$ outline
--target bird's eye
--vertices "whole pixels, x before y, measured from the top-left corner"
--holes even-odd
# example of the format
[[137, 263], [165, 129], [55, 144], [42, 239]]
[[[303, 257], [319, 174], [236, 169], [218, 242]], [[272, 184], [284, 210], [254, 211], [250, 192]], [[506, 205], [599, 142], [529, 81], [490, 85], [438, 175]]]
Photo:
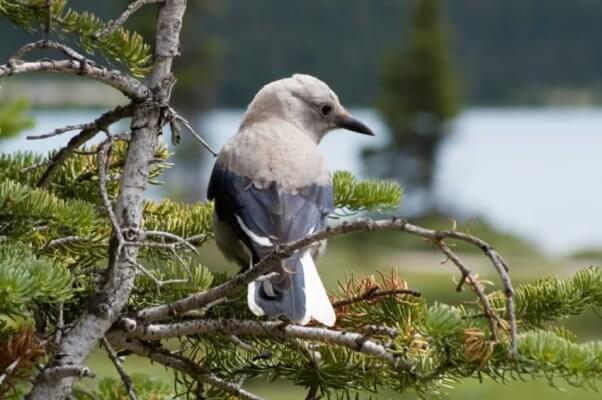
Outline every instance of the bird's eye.
[[322, 106], [321, 105], [320, 111], [323, 116], [326, 116], [330, 114], [332, 110], [332, 106], [327, 104]]

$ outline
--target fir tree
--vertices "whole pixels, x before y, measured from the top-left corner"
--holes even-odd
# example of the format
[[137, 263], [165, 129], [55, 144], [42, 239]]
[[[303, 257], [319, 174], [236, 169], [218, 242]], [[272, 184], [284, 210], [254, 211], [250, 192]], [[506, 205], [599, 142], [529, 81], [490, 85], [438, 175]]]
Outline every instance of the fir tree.
[[[447, 42], [448, 33], [441, 16], [442, 3], [438, 0], [412, 0], [411, 5], [411, 29], [408, 33], [408, 43], [404, 49], [392, 51], [384, 61], [381, 79], [381, 95], [378, 105], [391, 132], [390, 142], [384, 149], [373, 149], [367, 153], [368, 159], [374, 158], [374, 167], [384, 166], [385, 170], [381, 171], [381, 175], [396, 178], [402, 182], [406, 188], [416, 193], [418, 189], [430, 190], [434, 172], [437, 150], [446, 132], [446, 122], [457, 114], [459, 107], [458, 83], [449, 60], [449, 46]], [[432, 198], [428, 192], [426, 199]]]
[[[247, 378], [287, 379], [308, 389], [307, 398], [356, 398], [385, 387], [401, 392], [412, 388], [421, 395], [436, 394], [455, 380], [486, 375], [500, 381], [532, 376], [566, 379], [572, 386], [593, 386], [602, 374], [602, 342], [578, 343], [558, 322], [567, 316], [602, 307], [602, 270], [593, 267], [582, 270], [571, 279], [545, 279], [513, 289], [505, 259], [481, 239], [456, 230], [434, 231], [397, 218], [347, 220], [298, 241], [281, 245], [248, 271], [230, 276], [210, 271], [196, 253], [211, 237], [212, 203], [181, 204], [167, 199], [160, 202], [144, 201], [143, 190], [168, 168], [168, 153], [157, 137], [165, 125], [176, 135], [189, 125], [170, 105], [172, 58], [179, 54], [178, 37], [186, 0], [139, 0], [132, 3], [121, 17], [108, 24], [92, 15], [71, 10], [64, 0], [0, 0], [0, 14], [22, 28], [53, 34], [62, 41], [44, 39], [24, 47], [0, 67], [0, 79], [27, 72], [42, 71], [81, 75], [113, 86], [130, 98], [132, 103], [109, 110], [90, 123], [55, 129], [42, 138], [79, 130], [63, 149], [44, 155], [27, 153], [5, 154], [0, 157], [0, 394], [5, 397], [27, 394], [30, 399], [61, 399], [72, 393], [75, 398], [130, 399], [170, 398], [177, 393], [192, 398], [228, 398], [259, 399], [241, 384]], [[265, 274], [273, 264], [318, 241], [353, 232], [376, 230], [417, 236], [433, 243], [462, 274], [457, 289], [467, 286], [475, 293], [476, 301], [469, 306], [430, 305], [395, 274], [346, 280], [331, 297], [339, 319], [333, 329], [257, 319], [246, 308], [244, 292], [247, 283]], [[350, 173], [340, 172], [333, 175], [337, 213], [378, 212], [397, 207], [402, 195], [399, 185], [378, 181], [357, 181]], [[504, 289], [490, 293], [450, 246], [456, 240], [478, 247], [499, 275]], [[140, 36], [122, 27], [129, 15], [153, 2], [159, 7], [153, 58]], [[175, 389], [141, 375], [128, 375], [119, 358], [131, 354], [148, 358], [174, 371]], [[83, 362], [99, 343], [119, 373], [122, 382], [104, 379], [96, 389], [73, 384], [94, 374]], [[81, 53], [102, 53], [112, 64], [121, 64], [123, 70], [110, 69], [87, 58]], [[25, 60], [38, 49], [55, 49], [60, 58]], [[128, 132], [112, 132], [113, 123], [131, 117]], [[87, 141], [104, 131], [103, 142], [91, 146]], [[80, 52], [62, 42], [70, 37], [80, 48]], [[147, 84], [135, 77], [149, 73]]]

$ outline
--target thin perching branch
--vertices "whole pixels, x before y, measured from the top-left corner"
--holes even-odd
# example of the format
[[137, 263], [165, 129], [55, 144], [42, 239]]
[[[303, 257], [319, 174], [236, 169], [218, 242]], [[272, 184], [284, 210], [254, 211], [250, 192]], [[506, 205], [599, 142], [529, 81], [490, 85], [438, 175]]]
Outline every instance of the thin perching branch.
[[128, 337], [149, 340], [158, 340], [181, 336], [222, 334], [226, 335], [249, 336], [288, 339], [294, 338], [310, 340], [347, 347], [352, 350], [373, 356], [388, 362], [395, 368], [400, 368], [413, 374], [414, 366], [389, 351], [380, 343], [367, 339], [365, 335], [352, 332], [338, 331], [326, 328], [303, 326], [270, 321], [239, 320], [227, 319], [218, 319], [216, 320], [195, 320], [164, 324], [155, 324], [139, 326], [129, 332], [124, 332]]
[[459, 268], [462, 274], [460, 283], [457, 288], [461, 288], [462, 283], [467, 280], [479, 299], [484, 309], [484, 313], [488, 320], [490, 330], [495, 342], [499, 342], [498, 326], [500, 318], [494, 311], [488, 298], [472, 273], [464, 263], [443, 241], [439, 241], [437, 244], [439, 248], [446, 256], [450, 260]]
[[137, 400], [137, 397], [131, 377], [127, 374], [123, 367], [119, 358], [107, 339], [103, 337], [101, 340], [102, 345], [105, 349], [114, 366], [118, 373], [122, 381], [127, 392], [128, 396], [132, 400]]
[[293, 255], [294, 252], [308, 247], [315, 243], [337, 236], [354, 232], [367, 231], [399, 230], [431, 241], [437, 244], [446, 239], [451, 239], [464, 241], [476, 246], [489, 258], [501, 278], [507, 301], [507, 307], [511, 333], [511, 354], [515, 355], [517, 350], [516, 333], [516, 318], [514, 309], [513, 290], [508, 273], [508, 266], [498, 253], [488, 244], [482, 240], [471, 235], [453, 230], [438, 231], [424, 228], [411, 224], [406, 219], [395, 218], [386, 220], [360, 219], [353, 221], [346, 221], [336, 226], [329, 227], [297, 241], [277, 246], [272, 252], [248, 270], [235, 276], [227, 282], [200, 293], [194, 294], [170, 304], [151, 307], [139, 311], [135, 316], [142, 322], [149, 322], [162, 320], [179, 315], [189, 310], [197, 308], [223, 297], [227, 296], [268, 272], [273, 265]]

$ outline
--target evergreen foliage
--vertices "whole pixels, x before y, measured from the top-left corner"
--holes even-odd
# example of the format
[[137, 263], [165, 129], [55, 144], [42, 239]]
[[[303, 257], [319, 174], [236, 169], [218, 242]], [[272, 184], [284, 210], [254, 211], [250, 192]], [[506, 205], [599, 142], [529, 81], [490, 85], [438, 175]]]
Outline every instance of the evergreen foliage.
[[[421, 396], [441, 394], [457, 379], [488, 376], [501, 382], [532, 377], [561, 378], [578, 387], [593, 387], [602, 376], [602, 342], [580, 343], [557, 321], [590, 308], [599, 313], [602, 306], [602, 271], [592, 266], [567, 279], [553, 278], [539, 280], [516, 288], [515, 305], [520, 324], [517, 355], [509, 357], [510, 346], [507, 305], [501, 292], [487, 294], [498, 314], [501, 339], [495, 342], [481, 302], [455, 306], [430, 302], [409, 290], [407, 284], [393, 272], [367, 278], [350, 277], [331, 298], [338, 314], [337, 324], [332, 330], [259, 320], [247, 309], [244, 287], [238, 287], [200, 309], [170, 310], [170, 321], [157, 321], [158, 328], [204, 324], [214, 328], [207, 333], [175, 334], [168, 344], [179, 349], [173, 353], [161, 347], [161, 340], [143, 341], [136, 338], [121, 345], [138, 341], [151, 349], [149, 355], [166, 354], [180, 361], [186, 356], [200, 372], [191, 374], [176, 370], [174, 395], [197, 399], [201, 388], [206, 398], [227, 399], [242, 389], [232, 383], [249, 378], [286, 379], [307, 388], [314, 398], [359, 398], [387, 387], [400, 393], [412, 388]], [[159, 306], [229, 284], [231, 276], [210, 271], [195, 253], [212, 235], [212, 203], [183, 204], [167, 200], [144, 203], [141, 232], [129, 227], [113, 232], [107, 213], [120, 190], [120, 179], [128, 150], [126, 144], [117, 140], [110, 148], [106, 174], [98, 174], [98, 158], [107, 148], [90, 146], [72, 155], [59, 169], [48, 188], [37, 187], [38, 178], [52, 157], [25, 153], [0, 156], [0, 396], [21, 394], [37, 363], [53, 350], [65, 327], [73, 326], [84, 309], [94, 309], [97, 316], [103, 309], [89, 300], [101, 287], [111, 247], [138, 246], [138, 259], [125, 261], [139, 272], [122, 316], [128, 318], [147, 306]], [[358, 181], [348, 172], [337, 172], [333, 177], [336, 207], [343, 213], [380, 212], [399, 206], [403, 192], [397, 184], [379, 181]], [[143, 59], [136, 34], [127, 34], [119, 48], [91, 40], [103, 25], [93, 15], [67, 10], [65, 1], [52, 1], [51, 22], [65, 32], [73, 33], [85, 47], [102, 49], [111, 60], [123, 60], [134, 71]], [[0, 13], [30, 30], [43, 26], [46, 1], [31, 0], [10, 2], [0, 0]], [[96, 391], [79, 386], [75, 398], [124, 399], [127, 392], [112, 380], [103, 380]], [[142, 376], [135, 376], [133, 385], [143, 399], [161, 399], [173, 396], [170, 388]], [[169, 165], [165, 146], [156, 147], [149, 178], [155, 182]], [[126, 329], [126, 319], [119, 319], [108, 335], [130, 336], [137, 328]], [[261, 327], [238, 334], [227, 329], [238, 326]], [[214, 385], [205, 389], [200, 375], [213, 379]], [[425, 19], [431, 18], [433, 10], [424, 5]], [[312, 331], [311, 338], [289, 334]], [[336, 340], [354, 335], [353, 342]], [[329, 340], [319, 340], [323, 334], [331, 335]]]
[[0, 15], [17, 25], [31, 31], [43, 30], [48, 27], [60, 36], [71, 34], [78, 40], [80, 45], [87, 53], [92, 54], [99, 52], [110, 62], [119, 62], [126, 66], [134, 76], [141, 77], [148, 73], [151, 56], [150, 47], [139, 34], [119, 28], [100, 38], [97, 34], [109, 26], [97, 17], [89, 12], [79, 12], [67, 7], [67, 0], [51, 0], [51, 11], [49, 16], [46, 0], [0, 0]]
[[35, 256], [24, 244], [2, 242], [0, 246], [0, 316], [5, 315], [9, 317], [14, 316], [23, 316], [28, 314], [32, 307], [56, 303], [68, 300], [71, 295], [71, 289], [72, 281], [68, 270], [63, 266], [48, 258]]

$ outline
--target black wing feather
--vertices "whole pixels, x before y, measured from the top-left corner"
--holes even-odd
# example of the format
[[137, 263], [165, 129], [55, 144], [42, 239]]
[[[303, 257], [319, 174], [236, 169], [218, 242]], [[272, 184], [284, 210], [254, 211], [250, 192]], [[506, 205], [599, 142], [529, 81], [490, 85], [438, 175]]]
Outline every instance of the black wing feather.
[[326, 225], [327, 217], [333, 210], [333, 199], [332, 186], [315, 184], [300, 188], [293, 192], [283, 190], [275, 181], [263, 188], [256, 187], [249, 178], [216, 166], [213, 171], [208, 190], [208, 198], [215, 201], [216, 212], [219, 219], [229, 224], [251, 251], [256, 262], [271, 249], [259, 245], [243, 231], [236, 219], [236, 215], [242, 220], [246, 227], [258, 236], [268, 238], [275, 244], [288, 242], [300, 239], [306, 236], [310, 230], [318, 231]]

